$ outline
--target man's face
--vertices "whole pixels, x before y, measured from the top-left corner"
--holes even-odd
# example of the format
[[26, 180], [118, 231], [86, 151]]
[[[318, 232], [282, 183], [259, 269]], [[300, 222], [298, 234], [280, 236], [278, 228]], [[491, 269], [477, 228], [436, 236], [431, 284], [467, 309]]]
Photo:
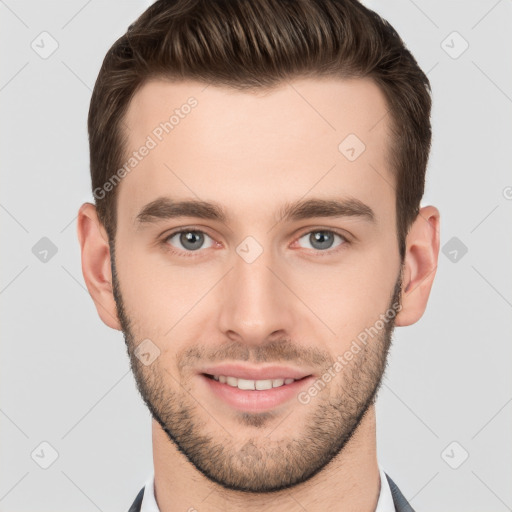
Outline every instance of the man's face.
[[[195, 83], [149, 82], [134, 96], [126, 117], [129, 154], [146, 144], [152, 147], [119, 184], [113, 284], [117, 307], [138, 387], [156, 422], [189, 460], [203, 475], [227, 488], [257, 492], [276, 490], [303, 482], [327, 465], [342, 449], [373, 402], [382, 377], [393, 328], [392, 314], [384, 323], [381, 317], [399, 302], [401, 265], [397, 242], [394, 181], [386, 156], [389, 149], [387, 106], [379, 87], [367, 80], [313, 79], [296, 81], [265, 93], [241, 92]], [[292, 393], [281, 388], [242, 391], [205, 376], [213, 367], [230, 363], [252, 370], [278, 365], [297, 371]], [[214, 203], [225, 212], [225, 219], [194, 215], [170, 216], [171, 208], [143, 209], [162, 197], [176, 202], [188, 200]], [[305, 208], [283, 218], [284, 206], [312, 200], [351, 201], [343, 216]], [[160, 126], [192, 96], [197, 102], [193, 108], [182, 108], [168, 134]], [[139, 358], [133, 352], [144, 339], [146, 356]]]

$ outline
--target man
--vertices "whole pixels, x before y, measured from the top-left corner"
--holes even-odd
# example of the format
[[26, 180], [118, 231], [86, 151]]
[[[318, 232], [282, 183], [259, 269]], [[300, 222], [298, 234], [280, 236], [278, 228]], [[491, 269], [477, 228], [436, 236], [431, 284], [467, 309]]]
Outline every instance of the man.
[[417, 323], [425, 310], [434, 278], [439, 249], [439, 211], [433, 206], [420, 207], [431, 140], [429, 82], [390, 24], [354, 0], [251, 0], [159, 0], [149, 8], [107, 52], [93, 92], [89, 116], [91, 172], [95, 204], [81, 205], [78, 222], [84, 279], [104, 324], [123, 332], [138, 388], [152, 415], [154, 471], [132, 505], [130, 511], [287, 511], [304, 510], [411, 511], [409, 503], [377, 462], [375, 401], [386, 365], [393, 328]]

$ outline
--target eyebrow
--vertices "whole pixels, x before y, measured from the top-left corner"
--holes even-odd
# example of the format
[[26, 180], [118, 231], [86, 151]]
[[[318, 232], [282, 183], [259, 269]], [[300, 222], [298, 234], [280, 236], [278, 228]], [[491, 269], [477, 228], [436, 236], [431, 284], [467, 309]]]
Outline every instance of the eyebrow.
[[[285, 203], [278, 212], [281, 221], [294, 221], [317, 217], [355, 217], [376, 224], [376, 216], [372, 208], [356, 198], [349, 197], [341, 199], [311, 199]], [[227, 223], [228, 215], [222, 206], [216, 203], [198, 200], [174, 200], [169, 197], [160, 197], [144, 206], [135, 218], [135, 223], [139, 226], [155, 223], [164, 220], [182, 217], [193, 217]]]

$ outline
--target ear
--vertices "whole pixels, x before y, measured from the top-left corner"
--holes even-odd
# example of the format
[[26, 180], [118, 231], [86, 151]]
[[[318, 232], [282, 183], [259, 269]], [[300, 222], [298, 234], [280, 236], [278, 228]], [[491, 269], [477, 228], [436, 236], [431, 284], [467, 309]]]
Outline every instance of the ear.
[[117, 330], [122, 330], [117, 314], [117, 309], [112, 289], [112, 279], [109, 244], [106, 231], [98, 218], [95, 206], [90, 203], [84, 203], [80, 208], [78, 213], [77, 232], [81, 250], [82, 271], [87, 288], [95, 304], [98, 313], [102, 321], [108, 326]]
[[396, 317], [395, 326], [406, 326], [416, 323], [422, 316], [426, 308], [429, 296], [436, 272], [438, 261], [440, 238], [439, 232], [440, 226], [440, 214], [437, 208], [430, 206], [421, 208], [417, 217], [410, 229], [406, 241], [406, 251], [404, 263], [402, 300], [402, 308]]

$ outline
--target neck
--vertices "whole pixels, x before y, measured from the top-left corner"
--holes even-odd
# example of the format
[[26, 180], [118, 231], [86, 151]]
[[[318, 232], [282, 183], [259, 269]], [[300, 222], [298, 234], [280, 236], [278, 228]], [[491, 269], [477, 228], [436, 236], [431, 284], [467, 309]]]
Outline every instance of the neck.
[[172, 443], [156, 421], [152, 421], [153, 456], [155, 476], [155, 496], [160, 512], [171, 512], [196, 509], [205, 512], [227, 511], [232, 512], [265, 510], [269, 512], [303, 512], [305, 508], [309, 512], [330, 510], [368, 512], [375, 512], [380, 491], [380, 479], [376, 453], [376, 439], [375, 408], [372, 404], [354, 434], [343, 449], [324, 469], [302, 484], [284, 490], [266, 494], [247, 493], [226, 489], [204, 477]]

